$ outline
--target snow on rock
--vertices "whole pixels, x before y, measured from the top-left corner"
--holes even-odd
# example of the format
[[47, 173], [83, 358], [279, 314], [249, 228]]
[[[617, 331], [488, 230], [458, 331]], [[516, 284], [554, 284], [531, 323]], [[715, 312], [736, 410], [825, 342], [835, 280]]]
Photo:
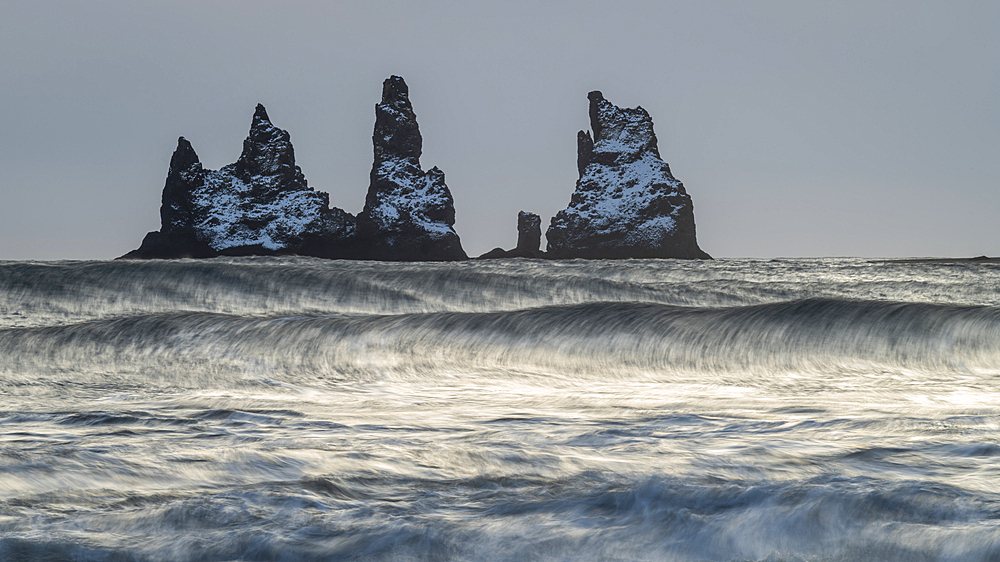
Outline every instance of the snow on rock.
[[370, 185], [363, 212], [358, 216], [358, 230], [363, 254], [372, 259], [404, 261], [423, 260], [450, 260], [467, 259], [459, 238], [453, 228], [455, 217], [453, 198], [445, 182], [444, 173], [435, 167], [425, 172], [421, 169], [419, 159], [422, 149], [422, 139], [408, 95], [408, 89], [402, 77], [393, 76], [384, 81], [382, 99], [375, 107], [376, 119], [373, 136], [374, 156]]
[[235, 255], [289, 253], [327, 257], [349, 257], [353, 254], [354, 217], [340, 209], [329, 207], [329, 195], [309, 188], [300, 168], [295, 165], [294, 152], [287, 132], [272, 125], [263, 105], [258, 105], [242, 153], [237, 162], [216, 170], [205, 170], [190, 143], [181, 136], [172, 159], [162, 198], [160, 231], [149, 233], [139, 248], [123, 257], [141, 258], [210, 257], [216, 255]]
[[419, 160], [422, 141], [403, 78], [393, 76], [384, 82], [382, 102], [377, 105], [374, 141], [375, 158], [365, 208], [357, 218], [338, 208], [330, 208], [328, 194], [311, 189], [296, 162], [288, 133], [272, 124], [263, 106], [258, 104], [239, 160], [218, 170], [204, 169], [190, 143], [181, 136], [172, 159], [162, 198], [160, 231], [148, 233], [140, 248], [128, 254], [124, 258], [167, 258], [241, 255], [300, 254], [320, 257], [409, 261], [467, 259], [454, 228], [455, 211], [452, 197], [440, 169], [421, 170]]
[[555, 215], [546, 233], [548, 254], [554, 258], [711, 258], [697, 246], [692, 202], [682, 183], [672, 176], [668, 164], [660, 158], [651, 118], [643, 108], [620, 108], [605, 100], [600, 91], [589, 92], [592, 135], [588, 132], [578, 132], [578, 167], [580, 176], [568, 207]]

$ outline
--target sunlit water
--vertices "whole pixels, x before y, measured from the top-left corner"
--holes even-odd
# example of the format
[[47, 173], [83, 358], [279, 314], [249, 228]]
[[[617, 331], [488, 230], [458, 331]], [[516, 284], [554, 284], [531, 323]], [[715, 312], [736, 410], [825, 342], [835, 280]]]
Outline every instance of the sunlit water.
[[577, 261], [547, 262], [520, 260], [443, 264], [404, 264], [248, 258], [203, 261], [0, 263], [0, 560], [901, 560], [1000, 560], [1000, 266], [988, 264], [905, 264], [858, 260]]

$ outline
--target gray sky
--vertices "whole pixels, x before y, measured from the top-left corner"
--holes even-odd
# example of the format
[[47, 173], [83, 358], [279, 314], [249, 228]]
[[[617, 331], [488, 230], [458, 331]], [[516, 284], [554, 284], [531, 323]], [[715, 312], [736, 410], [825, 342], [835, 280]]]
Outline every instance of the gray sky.
[[576, 131], [589, 127], [586, 93], [597, 88], [617, 106], [644, 106], [653, 117], [661, 153], [693, 198], [700, 246], [715, 257], [999, 255], [1000, 238], [1000, 2], [735, 2], [590, 2], [350, 2], [174, 0], [170, 2], [2, 0], [0, 9], [0, 97], [4, 126], [0, 141], [0, 259], [109, 259], [136, 248], [147, 231], [158, 229], [160, 195], [177, 136], [189, 138], [205, 166], [216, 169], [237, 159], [257, 102], [264, 103], [274, 123], [290, 132], [298, 162], [312, 187], [331, 194], [331, 204], [356, 214], [363, 206], [372, 159], [371, 136], [382, 80], [394, 73], [406, 78], [424, 139], [423, 167], [440, 166], [456, 201], [457, 229], [470, 256], [516, 243], [516, 214], [521, 209], [541, 214], [544, 228], [553, 214], [567, 205], [576, 179]]

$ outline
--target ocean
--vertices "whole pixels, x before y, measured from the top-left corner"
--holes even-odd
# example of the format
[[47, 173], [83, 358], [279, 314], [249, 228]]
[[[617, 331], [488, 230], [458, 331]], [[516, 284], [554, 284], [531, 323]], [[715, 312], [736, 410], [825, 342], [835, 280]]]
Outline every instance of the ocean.
[[0, 262], [0, 560], [93, 561], [263, 560], [482, 561], [1000, 561], [1000, 265], [987, 263], [905, 263], [860, 259], [546, 261], [508, 260], [437, 263], [350, 262], [299, 258], [234, 258], [192, 261]]

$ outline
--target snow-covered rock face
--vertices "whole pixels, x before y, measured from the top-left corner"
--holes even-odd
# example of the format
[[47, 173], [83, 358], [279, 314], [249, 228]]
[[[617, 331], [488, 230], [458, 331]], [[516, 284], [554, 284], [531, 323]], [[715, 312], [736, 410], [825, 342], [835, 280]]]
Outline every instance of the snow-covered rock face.
[[301, 253], [331, 257], [345, 256], [355, 227], [353, 217], [339, 209], [329, 207], [328, 194], [311, 190], [295, 160], [288, 133], [271, 123], [263, 106], [258, 105], [241, 155], [237, 162], [216, 170], [205, 170], [190, 143], [181, 136], [173, 156], [162, 198], [160, 233], [152, 233], [130, 257], [205, 257], [222, 254]]
[[241, 247], [259, 246], [272, 251], [297, 249], [307, 237], [321, 237], [335, 233], [339, 229], [350, 229], [351, 224], [337, 224], [344, 221], [329, 209], [328, 195], [310, 189], [300, 168], [295, 165], [294, 152], [287, 132], [274, 126], [270, 121], [263, 106], [258, 104], [241, 156], [236, 162], [217, 171], [204, 172], [202, 183], [190, 191], [191, 204], [194, 211], [193, 225], [197, 238], [218, 251]]
[[358, 216], [358, 226], [365, 254], [374, 259], [397, 260], [450, 260], [466, 258], [458, 236], [454, 230], [455, 214], [453, 199], [444, 179], [444, 173], [435, 167], [425, 172], [420, 167], [422, 140], [413, 110], [408, 97], [408, 88], [401, 77], [393, 76], [384, 82], [382, 100], [375, 108], [376, 120], [373, 136], [374, 158], [370, 185], [363, 212]]
[[643, 108], [619, 108], [604, 99], [599, 91], [589, 93], [592, 134], [582, 131], [578, 134], [578, 166], [580, 177], [568, 208], [556, 214], [546, 232], [548, 253], [557, 258], [710, 258], [697, 246], [692, 203], [681, 182], [673, 177], [667, 164], [660, 158], [651, 118]]
[[421, 170], [419, 161], [422, 141], [403, 78], [393, 76], [384, 82], [382, 102], [376, 105], [376, 123], [373, 137], [375, 157], [365, 209], [357, 218], [337, 208], [329, 208], [329, 195], [311, 189], [296, 162], [288, 133], [272, 124], [263, 106], [258, 105], [239, 160], [218, 170], [204, 169], [190, 143], [181, 136], [173, 156], [161, 199], [161, 230], [148, 233], [139, 249], [122, 256], [128, 258], [167, 258], [239, 255], [296, 254], [332, 258], [414, 261], [467, 259], [454, 228], [455, 214], [453, 200], [440, 169]]

